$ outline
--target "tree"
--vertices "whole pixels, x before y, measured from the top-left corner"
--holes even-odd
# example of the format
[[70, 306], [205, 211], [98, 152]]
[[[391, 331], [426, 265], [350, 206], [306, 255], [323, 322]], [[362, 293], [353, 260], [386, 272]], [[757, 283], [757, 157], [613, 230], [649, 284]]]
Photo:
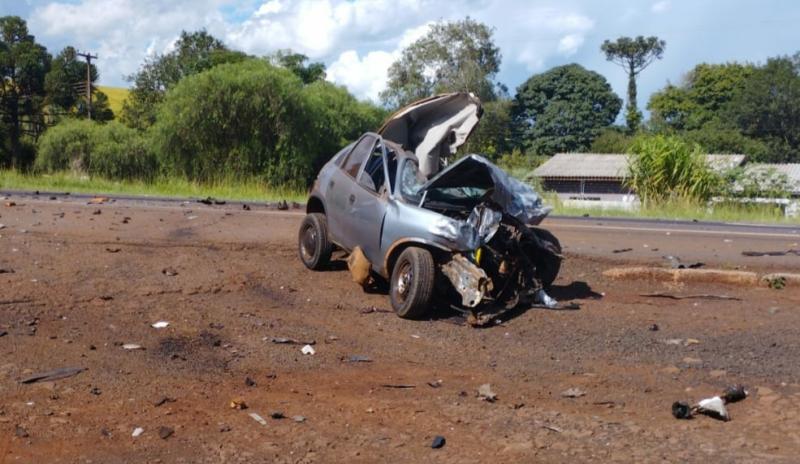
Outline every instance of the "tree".
[[512, 99], [499, 99], [494, 101], [490, 101], [483, 104], [483, 113], [479, 123], [464, 146], [459, 151], [464, 154], [475, 153], [482, 154], [495, 162], [503, 155], [509, 153], [516, 144], [511, 127], [511, 115]]
[[753, 65], [736, 63], [716, 64], [701, 63], [689, 72], [680, 86], [668, 85], [662, 90], [653, 94], [646, 107], [651, 111], [651, 122], [655, 128], [662, 130], [697, 130], [708, 124], [727, 122], [722, 113], [729, 104], [744, 87], [747, 81], [756, 69]]
[[602, 129], [613, 123], [622, 105], [622, 101], [613, 91], [604, 77], [577, 64], [571, 64], [554, 68], [544, 73], [532, 76], [518, 88], [512, 109], [512, 120], [513, 130], [527, 150], [539, 154], [551, 155], [561, 151], [582, 151], [588, 149], [594, 139]]
[[463, 20], [452, 22], [439, 22], [432, 25], [427, 34], [404, 49], [399, 60], [393, 63], [388, 70], [387, 89], [379, 95], [384, 104], [390, 107], [399, 107], [419, 99], [438, 93], [454, 91], [468, 91], [475, 94], [484, 101], [494, 100], [498, 92], [494, 80], [501, 62], [501, 53], [492, 38], [493, 29], [468, 17]]
[[[68, 46], [61, 51], [52, 62], [51, 69], [45, 77], [45, 88], [47, 95], [47, 101], [51, 106], [51, 110], [54, 115], [65, 114], [87, 115], [86, 89], [86, 63], [79, 58], [74, 47]], [[98, 121], [105, 121], [113, 119], [113, 112], [109, 109], [107, 96], [93, 86], [92, 118]], [[97, 81], [99, 74], [95, 65], [91, 63], [89, 73], [92, 84]]]
[[765, 65], [756, 69], [746, 81], [742, 89], [728, 105], [727, 117], [735, 124], [744, 135], [760, 140], [768, 145], [771, 153], [769, 159], [774, 162], [800, 162], [800, 52], [792, 57], [782, 57], [770, 58]]
[[243, 53], [229, 50], [223, 43], [203, 30], [190, 33], [182, 31], [173, 51], [146, 60], [139, 72], [128, 77], [133, 84], [128, 98], [123, 105], [122, 120], [129, 126], [142, 129], [151, 126], [155, 121], [157, 105], [162, 101], [167, 90], [173, 87], [183, 78], [225, 63], [239, 62], [249, 58]]
[[51, 57], [44, 46], [36, 43], [34, 35], [29, 34], [26, 22], [22, 18], [15, 16], [0, 17], [0, 82], [0, 116], [8, 134], [7, 149], [9, 156], [5, 159], [0, 159], [0, 164], [24, 166], [33, 161], [33, 147], [22, 138], [27, 137], [35, 140], [44, 129], [44, 122], [42, 110], [45, 94], [45, 76], [50, 67]]
[[279, 50], [267, 57], [271, 64], [283, 67], [291, 71], [301, 79], [305, 84], [309, 84], [319, 80], [324, 80], [326, 77], [326, 68], [323, 62], [308, 62], [309, 58], [305, 55], [299, 53], [295, 53], [288, 49], [285, 50]]
[[636, 77], [655, 60], [662, 58], [666, 42], [654, 36], [648, 37], [639, 36], [635, 38], [621, 37], [614, 42], [607, 40], [601, 45], [601, 50], [606, 54], [606, 59], [619, 65], [628, 73], [628, 81], [626, 113], [626, 121], [630, 131], [635, 132], [641, 123], [642, 115], [637, 106], [637, 100]]

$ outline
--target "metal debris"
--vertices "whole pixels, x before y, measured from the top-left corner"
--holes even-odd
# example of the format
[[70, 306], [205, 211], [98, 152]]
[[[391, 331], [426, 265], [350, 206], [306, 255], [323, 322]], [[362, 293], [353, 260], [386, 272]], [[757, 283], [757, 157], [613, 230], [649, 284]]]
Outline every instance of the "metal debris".
[[741, 298], [727, 295], [705, 294], [675, 295], [677, 294], [661, 293], [645, 293], [638, 295], [643, 297], [658, 298], [665, 298], [677, 300], [692, 299], [722, 300], [726, 300], [741, 301]]
[[677, 401], [672, 404], [672, 413], [675, 418], [680, 419], [690, 419], [696, 414], [701, 414], [724, 421], [729, 421], [731, 418], [726, 406], [728, 404], [740, 401], [746, 398], [749, 393], [744, 386], [738, 384], [727, 387], [721, 395], [708, 398], [699, 401], [696, 405], [692, 406], [685, 402]]
[[315, 350], [314, 349], [310, 344], [306, 344], [301, 350], [302, 354], [307, 355], [313, 355], [315, 354]]
[[44, 372], [34, 374], [21, 380], [20, 383], [29, 384], [39, 382], [52, 381], [66, 378], [74, 376], [88, 369], [87, 368], [79, 367], [66, 367], [62, 368], [59, 368]]
[[355, 363], [369, 363], [374, 361], [370, 358], [366, 356], [360, 355], [350, 355], [346, 360], [346, 362]]
[[616, 249], [612, 250], [612, 253], [618, 254], [619, 253], [624, 253], [629, 252], [634, 250], [631, 248], [622, 248], [620, 249]]
[[126, 350], [140, 350], [144, 349], [144, 347], [138, 344], [131, 343], [127, 343], [122, 345], [122, 348]]
[[174, 276], [178, 275], [178, 273], [174, 268], [168, 267], [163, 269], [162, 268], [162, 273], [167, 276]]
[[778, 256], [784, 256], [792, 254], [796, 256], [800, 256], [800, 249], [791, 249], [784, 251], [743, 251], [741, 255], [748, 257]]
[[384, 388], [403, 389], [407, 389], [416, 388], [416, 385], [408, 384], [381, 384], [380, 386]]
[[306, 345], [315, 345], [315, 340], [304, 341], [286, 337], [272, 337], [271, 339], [272, 343], [279, 344], [285, 344]]
[[168, 327], [170, 323], [167, 321], [158, 321], [150, 325], [154, 328], [159, 329], [160, 329]]
[[579, 388], [575, 387], [573, 387], [561, 392], [560, 396], [567, 398], [577, 398], [582, 397], [586, 395], [586, 392]]
[[268, 425], [267, 424], [267, 421], [257, 413], [250, 413], [249, 416], [254, 420], [260, 424], [264, 426]]
[[435, 436], [431, 444], [431, 448], [433, 449], [437, 449], [442, 448], [446, 443], [446, 438], [442, 436], [439, 435]]

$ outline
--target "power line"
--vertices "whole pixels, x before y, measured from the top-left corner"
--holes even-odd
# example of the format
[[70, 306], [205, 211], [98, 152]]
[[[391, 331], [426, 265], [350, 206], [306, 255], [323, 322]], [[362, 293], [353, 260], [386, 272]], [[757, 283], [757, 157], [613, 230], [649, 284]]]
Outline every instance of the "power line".
[[84, 53], [77, 52], [76, 55], [85, 58], [87, 66], [86, 81], [87, 114], [90, 121], [92, 117], [92, 93], [91, 70], [91, 59], [96, 59], [99, 57], [96, 55], [92, 55], [90, 52]]

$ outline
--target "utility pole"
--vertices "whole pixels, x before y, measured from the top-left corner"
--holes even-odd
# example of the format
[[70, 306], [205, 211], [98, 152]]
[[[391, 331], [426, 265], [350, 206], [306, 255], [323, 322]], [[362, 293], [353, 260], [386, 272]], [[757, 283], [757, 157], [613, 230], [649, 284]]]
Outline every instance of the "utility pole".
[[87, 66], [86, 69], [86, 88], [87, 110], [88, 119], [91, 120], [92, 118], [92, 93], [91, 70], [91, 59], [96, 59], [99, 57], [97, 55], [93, 55], [89, 52], [83, 53], [78, 52], [77, 55], [85, 58]]

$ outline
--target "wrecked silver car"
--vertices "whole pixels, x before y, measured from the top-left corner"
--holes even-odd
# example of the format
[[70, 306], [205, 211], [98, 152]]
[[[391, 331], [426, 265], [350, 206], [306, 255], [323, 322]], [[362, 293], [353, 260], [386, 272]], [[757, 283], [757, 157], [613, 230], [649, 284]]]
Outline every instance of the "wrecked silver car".
[[453, 93], [433, 97], [414, 103], [393, 115], [377, 133], [367, 133], [335, 155], [321, 170], [312, 188], [307, 204], [307, 214], [299, 230], [299, 256], [307, 268], [315, 270], [325, 268], [337, 247], [368, 266], [368, 275], [388, 279], [391, 304], [398, 315], [407, 318], [421, 318], [432, 305], [434, 296], [448, 295], [457, 308], [469, 310], [477, 317], [500, 308], [510, 309], [527, 297], [540, 304], [551, 305], [556, 303], [544, 292], [560, 272], [561, 250], [558, 240], [546, 230], [536, 227], [550, 211], [529, 186], [511, 177], [484, 157], [470, 154], [445, 167], [446, 162], [467, 139], [479, 121], [482, 110], [478, 99], [468, 93]]

